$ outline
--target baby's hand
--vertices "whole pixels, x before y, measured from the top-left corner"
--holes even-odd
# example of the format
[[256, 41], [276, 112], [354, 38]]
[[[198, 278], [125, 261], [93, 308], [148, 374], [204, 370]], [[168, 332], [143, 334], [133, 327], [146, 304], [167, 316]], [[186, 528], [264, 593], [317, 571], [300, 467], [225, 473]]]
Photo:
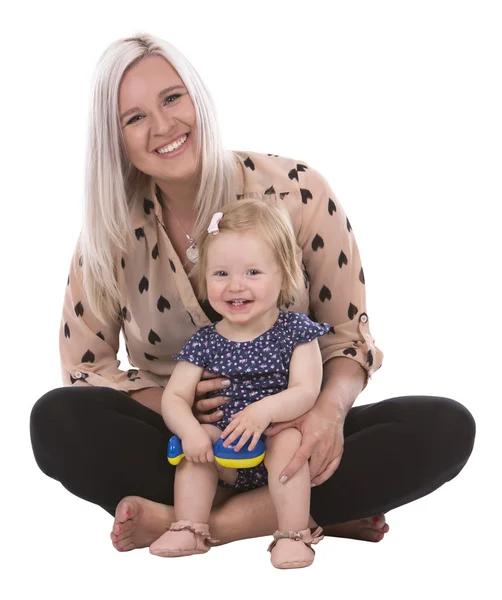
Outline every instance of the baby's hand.
[[183, 450], [185, 457], [189, 462], [200, 463], [214, 462], [213, 444], [212, 440], [208, 432], [201, 427], [195, 429], [187, 436], [183, 437], [182, 442]]
[[239, 451], [252, 436], [252, 441], [248, 448], [250, 451], [254, 449], [261, 435], [271, 422], [271, 418], [264, 405], [259, 402], [248, 406], [237, 414], [232, 416], [232, 420], [222, 433], [220, 437], [226, 440], [222, 446], [227, 447], [241, 435], [239, 442], [235, 447], [235, 451]]

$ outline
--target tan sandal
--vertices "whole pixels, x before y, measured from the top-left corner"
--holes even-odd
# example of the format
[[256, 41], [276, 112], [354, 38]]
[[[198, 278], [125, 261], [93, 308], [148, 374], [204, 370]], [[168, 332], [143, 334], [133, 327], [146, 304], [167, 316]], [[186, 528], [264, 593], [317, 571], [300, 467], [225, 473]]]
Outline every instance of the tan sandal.
[[[194, 523], [188, 520], [181, 520], [171, 524], [164, 534], [153, 543], [150, 547], [150, 553], [158, 556], [167, 557], [171, 557], [186, 556], [194, 554], [200, 554], [208, 552], [212, 545], [216, 544], [220, 541], [210, 536], [208, 524], [202, 523]], [[173, 536], [168, 532], [177, 532], [185, 530], [192, 532], [192, 540], [185, 547], [173, 546]]]
[[[311, 565], [314, 559], [315, 552], [311, 545], [316, 544], [323, 539], [322, 531], [322, 527], [317, 527], [312, 533], [310, 529], [306, 529], [298, 532], [290, 531], [276, 531], [273, 535], [274, 539], [270, 544], [267, 550], [271, 552], [271, 561], [274, 567], [281, 569], [298, 568], [306, 567]], [[310, 551], [305, 553], [305, 547], [291, 544], [287, 546], [281, 545], [281, 547], [276, 547], [278, 540], [288, 538], [293, 540], [302, 542]]]

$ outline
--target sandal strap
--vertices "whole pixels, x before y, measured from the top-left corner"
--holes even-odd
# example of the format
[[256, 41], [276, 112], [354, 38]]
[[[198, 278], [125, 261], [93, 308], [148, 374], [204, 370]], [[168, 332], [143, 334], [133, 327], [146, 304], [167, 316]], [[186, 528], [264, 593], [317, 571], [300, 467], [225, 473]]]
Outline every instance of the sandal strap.
[[201, 536], [207, 543], [211, 545], [219, 543], [220, 540], [211, 537], [208, 524], [202, 523], [194, 523], [188, 520], [179, 520], [179, 521], [172, 523], [170, 527], [165, 530], [168, 531], [175, 531], [188, 530], [197, 535]]
[[270, 551], [274, 548], [278, 540], [285, 538], [301, 541], [311, 548], [314, 553], [315, 552], [311, 545], [316, 544], [324, 538], [321, 527], [317, 527], [312, 533], [310, 529], [307, 529], [297, 532], [295, 531], [282, 531], [278, 530], [273, 534], [274, 540], [270, 544], [267, 550]]

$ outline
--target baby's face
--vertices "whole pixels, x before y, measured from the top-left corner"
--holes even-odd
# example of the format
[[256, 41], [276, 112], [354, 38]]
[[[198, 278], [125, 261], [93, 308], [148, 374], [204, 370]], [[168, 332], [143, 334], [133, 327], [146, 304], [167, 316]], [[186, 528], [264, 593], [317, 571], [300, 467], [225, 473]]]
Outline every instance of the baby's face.
[[251, 325], [253, 321], [262, 321], [263, 317], [277, 315], [277, 303], [282, 285], [282, 273], [271, 248], [258, 236], [251, 232], [238, 233], [228, 232], [221, 232], [214, 237], [208, 250], [206, 277], [207, 281], [208, 299], [214, 309], [233, 324], [238, 325], [246, 324]]

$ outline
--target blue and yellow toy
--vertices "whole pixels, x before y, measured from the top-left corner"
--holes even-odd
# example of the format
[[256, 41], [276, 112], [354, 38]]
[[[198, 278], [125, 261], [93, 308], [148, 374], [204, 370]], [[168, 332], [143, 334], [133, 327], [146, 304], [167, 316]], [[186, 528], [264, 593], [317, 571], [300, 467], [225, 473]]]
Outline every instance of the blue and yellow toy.
[[[262, 440], [259, 440], [254, 449], [249, 452], [248, 447], [252, 440], [251, 437], [237, 453], [234, 449], [239, 442], [240, 436], [227, 447], [223, 447], [224, 440], [220, 438], [216, 441], [213, 447], [215, 461], [224, 467], [231, 468], [251, 468], [261, 463], [265, 456], [265, 446]], [[167, 457], [170, 464], [175, 465], [179, 464], [184, 456], [181, 440], [178, 436], [172, 436], [168, 442]]]

